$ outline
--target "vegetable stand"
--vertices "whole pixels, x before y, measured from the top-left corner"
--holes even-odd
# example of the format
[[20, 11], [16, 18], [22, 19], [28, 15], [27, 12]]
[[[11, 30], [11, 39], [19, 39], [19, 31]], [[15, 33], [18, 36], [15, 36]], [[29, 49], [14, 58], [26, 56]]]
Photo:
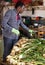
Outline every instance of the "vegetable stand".
[[24, 38], [20, 39], [17, 43], [16, 46], [14, 46], [10, 54], [10, 55], [7, 56], [7, 61], [9, 64], [16, 65], [45, 65], [45, 40], [41, 39], [43, 40], [39, 39], [31, 39]]

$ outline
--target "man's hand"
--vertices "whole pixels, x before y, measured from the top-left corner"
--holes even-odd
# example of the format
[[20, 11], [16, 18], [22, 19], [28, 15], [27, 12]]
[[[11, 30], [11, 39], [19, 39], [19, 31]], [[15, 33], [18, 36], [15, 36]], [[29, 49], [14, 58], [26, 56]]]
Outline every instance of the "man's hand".
[[33, 30], [29, 30], [30, 36], [33, 36], [34, 32]]
[[33, 30], [29, 30], [30, 34], [31, 33], [35, 32]]
[[21, 34], [20, 33], [19, 31], [14, 28], [12, 28], [12, 32], [17, 35]]

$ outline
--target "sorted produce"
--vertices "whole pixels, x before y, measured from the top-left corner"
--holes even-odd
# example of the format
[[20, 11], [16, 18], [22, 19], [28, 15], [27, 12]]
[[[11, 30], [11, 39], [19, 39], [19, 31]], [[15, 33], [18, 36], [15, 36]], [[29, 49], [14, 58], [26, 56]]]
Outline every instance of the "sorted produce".
[[14, 65], [16, 64], [19, 65], [45, 65], [45, 40], [37, 39], [31, 39], [23, 38], [20, 40], [19, 41], [16, 46], [14, 46], [12, 50], [16, 53], [14, 53], [14, 56], [11, 50], [11, 52], [9, 56], [7, 56], [7, 61]]

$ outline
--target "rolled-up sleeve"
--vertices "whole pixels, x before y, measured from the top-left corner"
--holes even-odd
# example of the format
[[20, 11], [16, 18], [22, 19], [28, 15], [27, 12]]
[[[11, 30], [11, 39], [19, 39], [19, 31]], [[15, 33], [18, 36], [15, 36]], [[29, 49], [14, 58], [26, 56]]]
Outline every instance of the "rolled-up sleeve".
[[9, 12], [8, 10], [3, 18], [2, 23], [2, 28], [3, 28], [8, 31], [11, 31], [12, 29], [13, 28], [9, 25], [8, 24], [9, 19], [10, 21], [11, 14], [11, 10], [9, 10]]

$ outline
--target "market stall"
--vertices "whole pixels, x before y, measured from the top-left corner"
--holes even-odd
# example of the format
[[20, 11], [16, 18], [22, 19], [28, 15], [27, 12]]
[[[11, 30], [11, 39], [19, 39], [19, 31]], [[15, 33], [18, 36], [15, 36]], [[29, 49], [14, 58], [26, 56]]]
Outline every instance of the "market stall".
[[[15, 44], [11, 50], [11, 52], [6, 58], [5, 64], [4, 61], [3, 63], [1, 59], [0, 65], [2, 63], [4, 65], [45, 65], [45, 1], [43, 0], [36, 0], [38, 1], [34, 0], [3, 0], [1, 1], [0, 2], [0, 49], [1, 53], [0, 56], [2, 60], [3, 51], [4, 51], [3, 39], [2, 30], [3, 28], [1, 23], [2, 23], [3, 16], [5, 16], [5, 13], [9, 10], [13, 10], [14, 9], [17, 2], [20, 1], [23, 3], [24, 3], [25, 6], [24, 11], [22, 14], [18, 14], [22, 17], [22, 23], [23, 21], [24, 25], [26, 25], [29, 29], [35, 31], [32, 33], [27, 34], [29, 33], [25, 31], [27, 30], [25, 30], [21, 27], [19, 25], [19, 31], [20, 33], [18, 41], [16, 42], [16, 46]], [[16, 28], [16, 32], [17, 34], [17, 30]], [[12, 18], [13, 18], [13, 17], [11, 14]], [[14, 24], [12, 22], [10, 23]], [[11, 31], [6, 31], [9, 32]], [[16, 19], [18, 19], [17, 17]], [[12, 21], [12, 19], [10, 20]]]
[[7, 62], [11, 65], [45, 65], [45, 40], [43, 39], [30, 39], [22, 37], [22, 39], [21, 39], [17, 42], [16, 46], [14, 46], [10, 54], [10, 55], [7, 56]]

